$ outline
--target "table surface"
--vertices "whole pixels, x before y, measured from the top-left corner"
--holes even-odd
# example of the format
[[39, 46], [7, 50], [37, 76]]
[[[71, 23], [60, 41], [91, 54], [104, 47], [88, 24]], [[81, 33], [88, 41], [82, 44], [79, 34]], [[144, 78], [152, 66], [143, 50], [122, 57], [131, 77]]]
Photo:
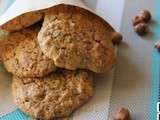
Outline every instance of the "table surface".
[[[132, 114], [132, 119], [135, 120], [149, 120], [149, 112], [151, 84], [151, 63], [153, 47], [153, 35], [152, 31], [154, 25], [153, 22], [150, 25], [150, 30], [149, 34], [145, 37], [141, 37], [137, 36], [135, 32], [133, 31], [133, 27], [131, 21], [134, 16], [141, 10], [146, 9], [150, 10], [153, 14], [155, 0], [152, 1], [148, 0], [133, 0], [135, 1], [127, 0], [115, 0], [109, 1], [99, 0], [97, 5], [96, 5], [92, 3], [91, 6], [94, 9], [101, 15], [110, 23], [111, 23], [114, 28], [122, 33], [124, 38], [124, 41], [122, 45], [120, 45], [118, 52], [118, 62], [115, 73], [111, 95], [109, 115], [109, 120], [112, 120], [112, 116], [113, 117], [115, 112], [118, 107], [125, 107], [129, 108]], [[95, 4], [98, 0], [94, 0]], [[154, 15], [153, 18], [154, 20]]]
[[[115, 79], [113, 85], [111, 101], [110, 112], [110, 120], [114, 114], [114, 112], [117, 108], [122, 106], [127, 107], [129, 108], [132, 114], [132, 120], [150, 120], [149, 115], [150, 98], [151, 86], [151, 69], [152, 55], [154, 43], [153, 40], [153, 28], [155, 24], [152, 21], [150, 25], [149, 24], [150, 30], [150, 31], [147, 36], [143, 37], [140, 37], [134, 32], [133, 27], [131, 21], [132, 19], [140, 10], [147, 9], [151, 11], [151, 13], [154, 13], [154, 6], [155, 0], [151, 1], [152, 0], [126, 0], [125, 3], [123, 16], [122, 18], [122, 22], [120, 30], [124, 37], [124, 43], [119, 47], [118, 60], [117, 68], [115, 74]], [[153, 16], [153, 21], [154, 19], [154, 14]]]
[[103, 18], [109, 22], [117, 31], [119, 31], [121, 26], [122, 20], [121, 22], [122, 18], [124, 7], [125, 0], [83, 0], [88, 6], [94, 10], [101, 16], [103, 16]]

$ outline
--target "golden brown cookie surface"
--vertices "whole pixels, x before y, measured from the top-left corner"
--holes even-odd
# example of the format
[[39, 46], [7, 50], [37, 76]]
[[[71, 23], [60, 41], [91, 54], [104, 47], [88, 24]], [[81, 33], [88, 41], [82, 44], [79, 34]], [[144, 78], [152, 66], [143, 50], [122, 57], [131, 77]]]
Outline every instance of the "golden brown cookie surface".
[[102, 72], [108, 71], [112, 68], [116, 61], [115, 53], [114, 52], [112, 42], [113, 33], [115, 32], [111, 26], [102, 19], [99, 17], [88, 11], [77, 7], [64, 5], [61, 5], [54, 7], [46, 13], [43, 25], [38, 35], [38, 41], [41, 48], [44, 54], [50, 58], [54, 60], [56, 66], [72, 70], [75, 70], [79, 68], [84, 69], [88, 69], [95, 72], [100, 73], [104, 73]]
[[39, 21], [42, 20], [43, 17], [42, 12], [38, 11], [34, 11], [36, 12], [32, 12], [26, 13], [22, 15], [17, 17], [1, 26], [0, 27], [2, 29], [4, 29], [10, 32], [17, 31], [30, 26]]
[[6, 44], [4, 45], [5, 47], [3, 50], [2, 55], [2, 59], [5, 66], [8, 71], [9, 72], [15, 75], [22, 77], [41, 77], [48, 74], [53, 71], [54, 71], [56, 67], [55, 66], [53, 60], [50, 59], [43, 54], [39, 47], [37, 43], [37, 36], [39, 29], [33, 28], [28, 28], [21, 31], [12, 33], [8, 36]]
[[88, 73], [85, 71], [73, 71], [63, 70], [59, 70], [43, 78], [25, 78], [13, 77], [12, 89], [14, 100], [19, 107], [21, 109], [29, 115], [35, 118], [45, 119], [46, 120], [50, 120], [59, 117], [66, 117], [70, 115], [73, 111], [88, 101], [91, 96], [93, 95], [92, 76]]

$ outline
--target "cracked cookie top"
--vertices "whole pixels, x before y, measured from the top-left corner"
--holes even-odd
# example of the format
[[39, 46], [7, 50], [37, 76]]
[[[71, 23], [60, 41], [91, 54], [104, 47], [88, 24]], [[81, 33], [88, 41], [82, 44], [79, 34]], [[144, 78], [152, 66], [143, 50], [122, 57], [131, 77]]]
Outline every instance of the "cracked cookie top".
[[93, 93], [92, 76], [91, 74], [85, 71], [80, 70], [76, 71], [62, 70], [56, 70], [58, 71], [54, 72], [47, 76], [42, 78], [20, 78], [15, 76], [13, 77], [12, 86], [12, 90], [15, 103], [17, 104], [19, 108], [20, 108], [29, 115], [35, 118], [50, 120], [59, 117], [67, 117], [76, 109], [88, 101], [90, 97], [92, 97]]
[[112, 39], [113, 35], [115, 32], [112, 27], [101, 18], [86, 10], [85, 9], [73, 6], [65, 5], [59, 5], [55, 7], [54, 7], [46, 12], [43, 25], [38, 35], [38, 41], [41, 48], [44, 54], [53, 60], [54, 60], [56, 66], [72, 70], [81, 69], [87, 69], [97, 73], [102, 73], [106, 71], [108, 71], [112, 68], [116, 61], [116, 59], [112, 43]]
[[39, 29], [37, 28], [28, 28], [21, 31], [12, 33], [10, 34], [9, 35], [6, 39], [2, 54], [2, 60], [4, 64], [4, 65], [8, 71], [9, 72], [15, 75], [22, 77], [41, 77], [48, 74], [56, 69], [55, 64], [54, 66], [54, 61], [45, 56], [40, 49], [37, 43], [37, 36]]

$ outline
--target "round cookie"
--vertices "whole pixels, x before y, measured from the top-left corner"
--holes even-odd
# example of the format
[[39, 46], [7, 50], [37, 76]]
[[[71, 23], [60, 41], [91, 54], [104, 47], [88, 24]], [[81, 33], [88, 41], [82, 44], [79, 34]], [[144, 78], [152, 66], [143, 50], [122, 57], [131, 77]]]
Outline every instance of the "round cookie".
[[2, 29], [6, 30], [10, 32], [17, 31], [30, 26], [41, 20], [42, 20], [43, 16], [42, 12], [38, 11], [34, 11], [36, 12], [29, 12], [24, 14], [17, 17], [12, 20], [11, 20], [3, 25], [1, 26], [0, 27]]
[[116, 58], [113, 47], [112, 42], [113, 35], [115, 32], [113, 28], [101, 18], [86, 10], [82, 8], [77, 7], [68, 5], [59, 5], [55, 7], [54, 7], [46, 12], [43, 25], [38, 35], [38, 41], [41, 48], [44, 54], [50, 58], [54, 60], [56, 66], [67, 69], [71, 70], [82, 69], [87, 69], [97, 73], [102, 73], [111, 69], [116, 62]]
[[12, 33], [9, 35], [4, 46], [5, 46], [2, 53], [2, 60], [4, 64], [4, 65], [8, 71], [9, 72], [15, 75], [22, 77], [41, 77], [47, 75], [51, 72], [55, 70], [56, 68], [54, 64], [54, 61], [45, 56], [40, 49], [37, 43], [37, 36], [39, 29], [35, 28], [28, 28], [21, 31]]
[[15, 76], [13, 77], [12, 88], [13, 95], [15, 103], [17, 104], [20, 109], [32, 117], [46, 120], [50, 120], [56, 118], [63, 117], [67, 117], [76, 109], [88, 101], [93, 95], [93, 91], [92, 78], [91, 74], [81, 70], [77, 71], [61, 70], [59, 70], [43, 78], [20, 78]]

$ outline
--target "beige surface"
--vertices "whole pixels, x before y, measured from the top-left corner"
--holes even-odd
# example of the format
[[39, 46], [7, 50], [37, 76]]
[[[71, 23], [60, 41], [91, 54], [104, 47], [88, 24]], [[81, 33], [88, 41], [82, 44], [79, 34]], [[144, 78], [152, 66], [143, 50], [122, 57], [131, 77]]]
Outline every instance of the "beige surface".
[[[149, 0], [127, 0], [125, 4], [124, 12], [122, 21], [121, 32], [123, 33], [125, 40], [124, 38], [124, 43], [120, 46], [118, 54], [118, 58], [119, 58], [115, 73], [115, 79], [113, 83], [113, 87], [112, 91], [110, 111], [109, 120], [112, 120], [112, 117], [116, 114], [114, 114], [117, 108], [121, 107], [125, 107], [129, 108], [131, 112], [132, 120], [150, 120], [149, 117], [150, 92], [151, 74], [151, 63], [153, 46], [153, 37], [151, 33], [144, 37], [139, 36], [134, 32], [133, 27], [131, 23], [131, 19], [137, 14], [139, 10], [145, 9], [149, 9], [152, 13], [154, 5], [154, 0], [152, 2]], [[150, 27], [151, 32], [153, 32], [153, 26], [156, 25], [152, 23], [151, 22]]]

